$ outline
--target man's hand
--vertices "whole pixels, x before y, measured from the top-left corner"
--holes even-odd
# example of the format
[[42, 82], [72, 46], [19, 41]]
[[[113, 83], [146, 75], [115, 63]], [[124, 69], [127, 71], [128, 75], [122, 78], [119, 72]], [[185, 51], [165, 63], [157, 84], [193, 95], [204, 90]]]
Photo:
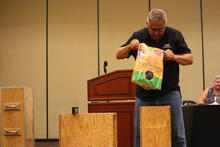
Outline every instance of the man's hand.
[[173, 50], [168, 49], [164, 51], [164, 56], [165, 60], [170, 61], [171, 60], [175, 61], [175, 56], [173, 52], [171, 51]]
[[176, 62], [181, 65], [189, 65], [193, 64], [193, 57], [191, 53], [182, 54], [176, 55], [171, 51], [173, 50], [168, 49], [164, 51], [164, 56], [165, 60], [170, 61], [171, 61], [171, 60]]
[[140, 44], [140, 43], [137, 39], [133, 39], [135, 40], [132, 40], [128, 46], [130, 49], [131, 50], [137, 50]]
[[127, 57], [128, 57], [130, 51], [133, 50], [137, 50], [140, 44], [138, 40], [136, 39], [132, 40], [127, 46], [120, 47], [117, 52], [116, 54], [116, 58], [119, 59], [123, 59]]

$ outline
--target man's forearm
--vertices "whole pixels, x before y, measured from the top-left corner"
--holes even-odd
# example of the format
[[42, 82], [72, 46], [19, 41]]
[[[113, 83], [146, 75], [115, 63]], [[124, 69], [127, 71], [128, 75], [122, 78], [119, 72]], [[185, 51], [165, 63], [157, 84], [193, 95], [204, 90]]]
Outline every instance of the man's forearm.
[[129, 53], [131, 49], [129, 45], [122, 47], [119, 48], [116, 54], [116, 58], [119, 59], [123, 59], [127, 57], [128, 57]]
[[193, 64], [193, 57], [191, 53], [189, 54], [175, 55], [175, 59], [174, 60], [178, 63], [182, 65], [189, 65]]

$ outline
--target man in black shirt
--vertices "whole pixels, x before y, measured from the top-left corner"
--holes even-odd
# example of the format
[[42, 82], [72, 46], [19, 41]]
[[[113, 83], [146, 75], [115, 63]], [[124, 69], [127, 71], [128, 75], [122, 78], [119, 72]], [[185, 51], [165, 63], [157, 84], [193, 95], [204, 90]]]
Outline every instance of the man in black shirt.
[[137, 54], [137, 50], [141, 42], [149, 46], [159, 48], [164, 50], [164, 68], [162, 86], [161, 90], [146, 90], [139, 86], [136, 87], [135, 117], [135, 147], [140, 147], [140, 130], [139, 107], [142, 106], [146, 106], [171, 105], [172, 142], [172, 147], [186, 147], [185, 133], [184, 126], [181, 104], [182, 104], [182, 100], [180, 92], [179, 81], [179, 65], [191, 65], [193, 62], [193, 57], [190, 50], [187, 45], [181, 32], [173, 28], [166, 26], [167, 16], [163, 10], [159, 9], [154, 9], [149, 12], [147, 19], [147, 27], [133, 33], [133, 34], [126, 43], [119, 48], [116, 55], [116, 59], [121, 59], [128, 58], [132, 55], [136, 60]]

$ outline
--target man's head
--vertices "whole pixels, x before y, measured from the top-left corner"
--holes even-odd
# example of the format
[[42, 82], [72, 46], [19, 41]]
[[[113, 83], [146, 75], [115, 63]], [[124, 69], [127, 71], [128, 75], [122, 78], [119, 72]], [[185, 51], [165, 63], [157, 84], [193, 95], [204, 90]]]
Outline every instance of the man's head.
[[166, 27], [167, 18], [167, 14], [163, 10], [159, 9], [152, 9], [148, 14], [147, 19], [147, 23], [148, 31], [153, 40], [158, 41], [161, 39], [165, 31]]

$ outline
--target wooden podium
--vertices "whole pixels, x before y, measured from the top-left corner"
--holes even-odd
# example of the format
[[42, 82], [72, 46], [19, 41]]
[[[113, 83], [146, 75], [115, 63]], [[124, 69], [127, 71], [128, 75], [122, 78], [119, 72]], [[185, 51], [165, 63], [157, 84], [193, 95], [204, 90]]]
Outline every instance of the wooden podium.
[[88, 80], [88, 112], [91, 113], [109, 113], [116, 112], [117, 114], [117, 139], [118, 147], [133, 147], [134, 137], [134, 112], [135, 96], [136, 88], [135, 84], [131, 82], [131, 81], [133, 70], [118, 70], [113, 72]]

